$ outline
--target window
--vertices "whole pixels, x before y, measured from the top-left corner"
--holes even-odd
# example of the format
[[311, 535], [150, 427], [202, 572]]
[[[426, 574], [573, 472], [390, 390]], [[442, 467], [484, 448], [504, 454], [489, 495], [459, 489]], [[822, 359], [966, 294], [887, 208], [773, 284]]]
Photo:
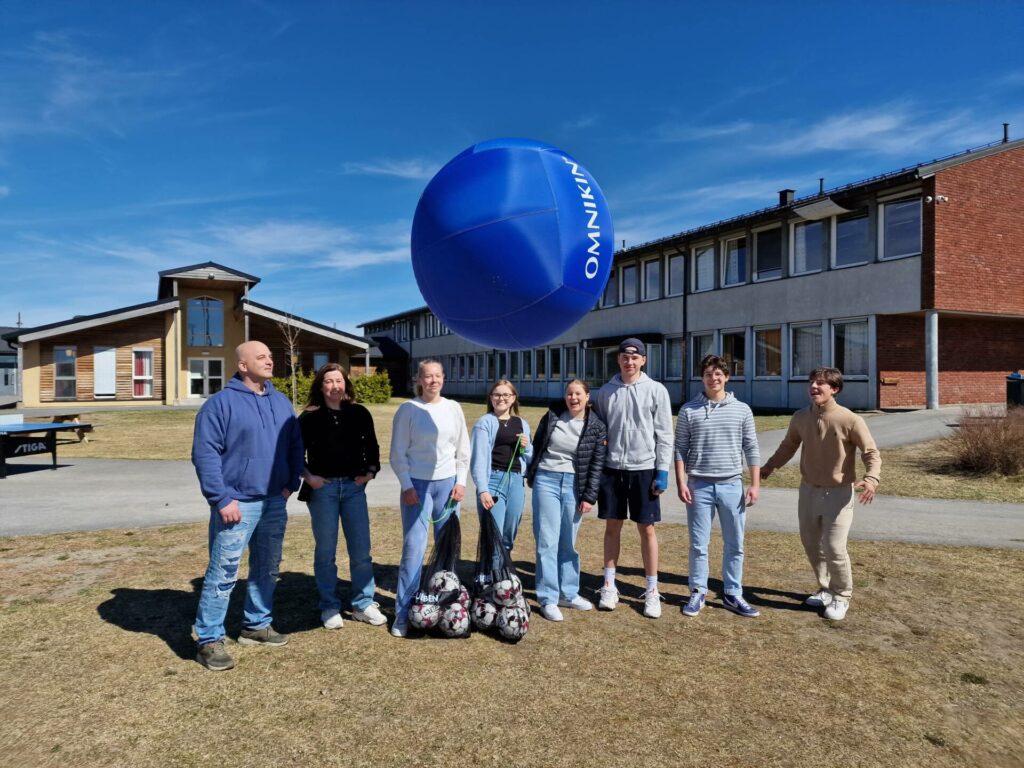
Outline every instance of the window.
[[224, 323], [223, 302], [217, 299], [204, 296], [190, 299], [187, 303], [187, 347], [222, 347], [224, 343]]
[[883, 204], [882, 209], [882, 219], [881, 232], [883, 241], [881, 250], [882, 258], [889, 259], [920, 254], [922, 238], [921, 229], [921, 199], [914, 199]]
[[459, 378], [462, 380], [466, 380], [471, 377], [471, 372], [473, 356], [460, 355], [460, 374]]
[[567, 346], [565, 349], [565, 375], [566, 379], [571, 379], [577, 377], [577, 350], [575, 346]]
[[822, 336], [820, 324], [792, 327], [791, 344], [791, 353], [792, 357], [791, 374], [792, 378], [806, 377], [810, 372], [821, 365], [822, 355]]
[[314, 352], [313, 357], [313, 368], [314, 372], [317, 371], [329, 362], [329, 353], [323, 352]]
[[703, 334], [692, 336], [693, 346], [693, 353], [692, 357], [693, 363], [693, 368], [692, 377], [698, 379], [702, 377], [702, 371], [700, 365], [703, 358], [712, 353], [714, 338], [714, 334]]
[[869, 219], [866, 212], [856, 212], [835, 219], [835, 254], [833, 266], [842, 267], [866, 263], [872, 259]]
[[714, 249], [713, 244], [693, 249], [693, 291], [697, 292], [710, 290], [714, 288]]
[[485, 379], [487, 372], [487, 363], [485, 353], [478, 353], [476, 356], [476, 365], [477, 377], [480, 379]]
[[760, 377], [779, 377], [782, 373], [781, 350], [781, 328], [770, 328], [768, 329], [760, 329], [755, 331], [755, 376]]
[[647, 358], [646, 371], [649, 376], [657, 381], [663, 379], [662, 362], [662, 347], [660, 343], [646, 345], [647, 353]]
[[493, 381], [496, 379], [496, 359], [500, 353], [486, 353], [487, 367], [487, 381]]
[[666, 339], [666, 378], [682, 379], [685, 367], [685, 341], [683, 337]]
[[747, 247], [745, 236], [726, 241], [723, 255], [722, 276], [722, 286], [728, 286], [741, 284], [746, 282]]
[[54, 370], [54, 399], [75, 399], [77, 391], [76, 370], [77, 348], [73, 346], [57, 346], [53, 348]]
[[592, 382], [603, 380], [604, 376], [602, 364], [603, 358], [603, 353], [601, 349], [591, 348], [585, 349], [585, 369], [584, 378]]
[[685, 271], [685, 257], [681, 254], [677, 254], [669, 257], [668, 266], [668, 295], [672, 296], [677, 295], [681, 295], [684, 291]]
[[743, 378], [745, 374], [745, 331], [737, 332], [723, 332], [722, 337], [722, 356], [728, 364], [728, 370], [731, 378]]
[[782, 244], [781, 239], [781, 228], [774, 228], [756, 233], [754, 240], [754, 280], [763, 280], [781, 277]]
[[495, 380], [503, 378], [507, 378], [508, 374], [507, 373], [508, 368], [507, 363], [507, 353], [503, 352], [498, 352], [496, 355], [496, 374], [494, 377]]
[[604, 376], [601, 378], [610, 378], [620, 372], [618, 364], [618, 354], [617, 347], [613, 347], [604, 349]]
[[519, 351], [514, 351], [509, 353], [510, 357], [510, 361], [509, 378], [515, 380], [519, 379], [520, 366], [519, 365], [521, 356]]
[[616, 270], [613, 268], [610, 272], [608, 280], [600, 304], [603, 307], [611, 307], [616, 306], [618, 295], [618, 283]]
[[827, 251], [827, 235], [824, 221], [808, 221], [792, 225], [792, 263], [791, 274], [802, 274], [821, 271], [824, 265]]
[[833, 323], [833, 365], [841, 371], [844, 376], [868, 376], [868, 324], [866, 320], [836, 322]]
[[559, 381], [561, 378], [561, 347], [554, 347], [549, 350], [550, 358], [550, 369], [549, 367], [550, 379], [553, 381]]
[[643, 300], [647, 301], [661, 298], [661, 259], [657, 259], [647, 261], [643, 263], [644, 280], [643, 287]]
[[526, 350], [522, 352], [522, 379], [531, 379], [532, 377], [533, 350]]
[[536, 379], [542, 379], [546, 378], [546, 365], [547, 355], [545, 349], [538, 349], [536, 352]]
[[149, 349], [136, 349], [132, 351], [133, 359], [133, 398], [149, 398], [153, 396], [153, 351]]
[[621, 277], [622, 287], [621, 304], [627, 304], [636, 303], [638, 299], [637, 273], [637, 269], [636, 265], [629, 265], [621, 267]]

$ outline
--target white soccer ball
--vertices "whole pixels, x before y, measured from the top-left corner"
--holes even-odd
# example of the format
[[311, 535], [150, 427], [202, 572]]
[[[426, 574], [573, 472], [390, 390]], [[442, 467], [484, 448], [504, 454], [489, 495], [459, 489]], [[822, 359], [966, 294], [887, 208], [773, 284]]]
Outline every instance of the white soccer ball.
[[517, 600], [522, 594], [522, 586], [520, 580], [517, 575], [513, 574], [509, 578], [495, 582], [493, 589], [494, 602], [500, 606], [514, 606]]
[[498, 608], [491, 602], [482, 598], [477, 598], [473, 601], [471, 613], [474, 626], [481, 630], [485, 630], [494, 626], [498, 612]]
[[517, 642], [523, 638], [528, 630], [530, 614], [528, 607], [512, 606], [503, 606], [497, 613], [495, 624], [501, 637], [512, 642]]
[[415, 603], [410, 607], [409, 616], [409, 622], [413, 627], [426, 630], [436, 627], [440, 621], [442, 616], [442, 612], [440, 606], [435, 603]]
[[446, 607], [441, 615], [440, 621], [438, 626], [442, 634], [448, 637], [455, 638], [464, 637], [469, 634], [470, 620], [469, 614], [464, 606], [457, 602], [455, 602]]
[[438, 571], [432, 575], [428, 583], [427, 589], [430, 593], [437, 594], [453, 591], [458, 591], [461, 587], [461, 583], [456, 573], [452, 571]]
[[471, 608], [471, 599], [468, 591], [464, 586], [460, 586], [460, 591], [456, 599], [456, 601], [468, 610]]

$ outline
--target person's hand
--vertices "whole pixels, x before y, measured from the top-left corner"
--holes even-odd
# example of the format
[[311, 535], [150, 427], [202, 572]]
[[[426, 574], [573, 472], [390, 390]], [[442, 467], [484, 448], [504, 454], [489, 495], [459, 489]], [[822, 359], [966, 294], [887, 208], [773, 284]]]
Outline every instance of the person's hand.
[[366, 473], [366, 474], [354, 477], [354, 482], [358, 485], [363, 486], [367, 485], [370, 481], [374, 479], [375, 475], [372, 473]]
[[306, 482], [312, 489], [316, 490], [322, 488], [326, 482], [325, 478], [317, 475], [309, 474], [305, 479]]
[[745, 501], [745, 505], [749, 507], [755, 505], [759, 498], [759, 485], [752, 485], [746, 490]]
[[237, 500], [233, 500], [219, 511], [222, 521], [226, 524], [231, 524], [239, 522], [241, 519], [241, 512]]
[[456, 484], [453, 489], [450, 496], [456, 503], [462, 502], [465, 492], [465, 485]]
[[521, 449], [525, 450], [529, 445], [529, 439], [525, 433], [520, 433], [518, 436], [520, 440], [520, 445]]
[[292, 491], [286, 486], [282, 491], [281, 494], [282, 498], [286, 500], [292, 495]]
[[489, 510], [494, 506], [496, 502], [489, 492], [485, 491], [479, 494], [479, 499], [481, 504], [485, 510]]
[[693, 497], [692, 493], [685, 481], [676, 485], [679, 499], [689, 506], [693, 503]]
[[592, 510], [593, 506], [592, 504], [585, 501], [581, 501], [578, 508], [580, 515], [586, 515]]
[[876, 491], [875, 486], [865, 481], [861, 481], [855, 484], [854, 488], [861, 491], [859, 498], [860, 503], [865, 504], [871, 504], [875, 496]]
[[760, 478], [763, 480], [768, 478], [774, 470], [766, 465], [762, 465], [760, 469]]
[[402, 504], [408, 506], [415, 506], [420, 504], [420, 500], [415, 488], [414, 487], [402, 491], [401, 498]]
[[665, 470], [657, 470], [655, 474], [651, 487], [651, 491], [652, 495], [659, 496], [667, 490], [668, 484], [668, 472]]

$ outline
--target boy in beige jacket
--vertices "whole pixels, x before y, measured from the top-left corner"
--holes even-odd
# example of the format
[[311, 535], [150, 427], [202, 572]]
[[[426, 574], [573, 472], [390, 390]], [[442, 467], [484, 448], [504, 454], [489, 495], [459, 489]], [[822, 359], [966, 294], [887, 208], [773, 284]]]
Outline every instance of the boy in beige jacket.
[[[878, 484], [881, 461], [879, 452], [863, 419], [834, 400], [844, 385], [839, 369], [820, 367], [809, 373], [809, 394], [811, 405], [793, 415], [786, 436], [774, 454], [761, 468], [761, 480], [767, 479], [774, 470], [786, 464], [802, 444], [800, 463], [801, 479], [798, 502], [798, 514], [801, 539], [820, 588], [805, 600], [806, 605], [825, 608], [824, 617], [837, 621], [844, 619], [848, 610], [853, 584], [847, 541], [852, 521], [856, 490], [862, 504], [871, 504]], [[857, 482], [855, 463], [858, 448], [866, 469], [862, 479]]]

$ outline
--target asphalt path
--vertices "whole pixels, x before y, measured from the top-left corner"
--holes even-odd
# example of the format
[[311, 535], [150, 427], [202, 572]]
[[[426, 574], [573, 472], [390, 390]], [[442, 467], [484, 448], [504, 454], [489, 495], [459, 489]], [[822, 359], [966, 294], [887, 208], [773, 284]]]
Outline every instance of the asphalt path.
[[[0, 481], [0, 537], [115, 528], [146, 527], [207, 520], [209, 514], [189, 461], [79, 459], [60, 461], [57, 471], [49, 470], [49, 456], [34, 456], [8, 462], [8, 478]], [[870, 506], [858, 505], [851, 534], [852, 538], [995, 547], [1024, 548], [1024, 504], [954, 501], [893, 497], [882, 494]], [[868, 424], [881, 448], [931, 439], [948, 433], [959, 415], [957, 408], [868, 416]], [[747, 530], [797, 532], [796, 490], [763, 488], [760, 501], [748, 511]], [[397, 507], [400, 485], [387, 465], [367, 489], [370, 507]], [[672, 489], [663, 498], [663, 520], [669, 523], [685, 523], [685, 508]], [[783, 438], [784, 429], [758, 434], [763, 458], [768, 456]], [[305, 504], [291, 500], [288, 509], [293, 516], [307, 516]]]

